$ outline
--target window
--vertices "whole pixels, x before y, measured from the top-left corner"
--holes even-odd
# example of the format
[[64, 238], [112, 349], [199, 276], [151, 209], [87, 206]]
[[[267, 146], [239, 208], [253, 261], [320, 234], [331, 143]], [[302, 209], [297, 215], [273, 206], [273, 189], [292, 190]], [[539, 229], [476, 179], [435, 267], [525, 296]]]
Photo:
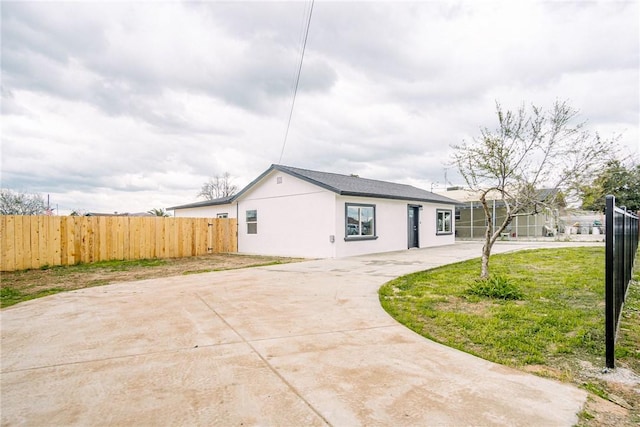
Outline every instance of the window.
[[257, 210], [247, 210], [246, 212], [247, 234], [257, 234]]
[[375, 205], [351, 204], [346, 204], [345, 207], [346, 212], [345, 225], [345, 240], [352, 240], [375, 239], [377, 238], [375, 234]]
[[437, 225], [436, 234], [452, 234], [452, 210], [437, 210]]
[[218, 213], [217, 216], [217, 218], [228, 218], [228, 213]]

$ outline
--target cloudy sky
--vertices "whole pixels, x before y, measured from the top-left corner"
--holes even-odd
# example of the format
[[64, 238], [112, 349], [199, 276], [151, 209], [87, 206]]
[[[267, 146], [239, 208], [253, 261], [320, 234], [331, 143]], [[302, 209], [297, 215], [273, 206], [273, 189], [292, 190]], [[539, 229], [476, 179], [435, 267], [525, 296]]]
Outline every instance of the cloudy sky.
[[[311, 2], [1, 2], [2, 128], [2, 187], [48, 195], [63, 214], [70, 210], [135, 212], [196, 201], [199, 188], [209, 177], [229, 171], [240, 188], [280, 159]], [[451, 145], [477, 136], [479, 127], [495, 125], [495, 101], [514, 109], [524, 102], [550, 107], [555, 99], [568, 100], [604, 138], [621, 132], [620, 144], [627, 153], [638, 155], [640, 148], [639, 1], [528, 1], [315, 2], [291, 126], [281, 164], [411, 184], [427, 189], [444, 187], [445, 179], [458, 185], [455, 169], [446, 167]]]

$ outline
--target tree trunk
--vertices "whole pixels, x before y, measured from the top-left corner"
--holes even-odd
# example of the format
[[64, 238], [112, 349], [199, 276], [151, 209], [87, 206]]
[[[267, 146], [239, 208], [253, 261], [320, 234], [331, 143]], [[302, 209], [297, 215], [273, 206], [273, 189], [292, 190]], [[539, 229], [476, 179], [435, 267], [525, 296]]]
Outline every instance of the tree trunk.
[[483, 246], [482, 253], [481, 274], [480, 278], [485, 279], [489, 278], [489, 260], [491, 252], [491, 246], [489, 242], [485, 240], [485, 244]]
[[491, 252], [492, 245], [491, 240], [493, 233], [493, 217], [486, 200], [486, 193], [483, 193], [480, 198], [480, 201], [483, 207], [487, 224], [485, 232], [485, 240], [482, 251], [481, 273], [480, 277], [483, 279], [487, 279], [489, 276], [489, 260]]
[[491, 210], [490, 210], [486, 200], [486, 192], [481, 195], [480, 200], [487, 219], [487, 226], [485, 232], [485, 240], [482, 251], [481, 268], [481, 273], [480, 277], [483, 279], [488, 279], [490, 275], [489, 263], [492, 247], [497, 239], [500, 235], [512, 221], [514, 213], [511, 207], [506, 201], [504, 202], [505, 208], [505, 219], [499, 227], [494, 232], [493, 223], [493, 216]]

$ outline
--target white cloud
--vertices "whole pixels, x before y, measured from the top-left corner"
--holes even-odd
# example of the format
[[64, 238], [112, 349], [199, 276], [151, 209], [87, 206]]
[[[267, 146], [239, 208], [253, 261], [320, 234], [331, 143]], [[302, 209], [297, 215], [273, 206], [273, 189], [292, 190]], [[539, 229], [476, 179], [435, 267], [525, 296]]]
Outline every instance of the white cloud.
[[[280, 158], [309, 2], [262, 3], [181, 2], [43, 3], [3, 3], [2, 18], [2, 185], [47, 194], [68, 208], [98, 211], [140, 211], [194, 201], [200, 186], [209, 176], [229, 171], [241, 187]], [[530, 101], [548, 108], [557, 99], [568, 99], [592, 128], [606, 137], [623, 131], [620, 145], [639, 156], [639, 31], [637, 2], [527, 2], [315, 3], [299, 89], [283, 162], [290, 165], [416, 184], [429, 189], [434, 182], [443, 187], [450, 145], [477, 135], [480, 126], [493, 126], [495, 100], [512, 109]], [[456, 181], [456, 171], [448, 168], [446, 181]]]

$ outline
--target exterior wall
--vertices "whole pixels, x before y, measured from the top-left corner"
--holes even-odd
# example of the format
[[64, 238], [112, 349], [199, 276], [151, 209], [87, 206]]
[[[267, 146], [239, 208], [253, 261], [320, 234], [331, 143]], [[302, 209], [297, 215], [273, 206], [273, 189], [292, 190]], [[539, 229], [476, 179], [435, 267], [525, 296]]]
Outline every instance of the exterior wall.
[[237, 214], [236, 204], [234, 202], [233, 204], [219, 205], [202, 207], [183, 209], [174, 209], [174, 217], [191, 217], [198, 218], [202, 217], [211, 218], [216, 218], [219, 213], [227, 213], [229, 218], [236, 218]]
[[[334, 215], [336, 227], [335, 244], [335, 257], [341, 257], [359, 255], [364, 254], [403, 250], [408, 249], [408, 205], [421, 205], [419, 227], [419, 246], [424, 247], [455, 244], [455, 224], [452, 222], [452, 233], [445, 235], [436, 235], [436, 209], [443, 209], [451, 210], [453, 215], [454, 209], [452, 205], [439, 205], [422, 202], [416, 202], [396, 200], [337, 196]], [[373, 240], [347, 240], [345, 234], [345, 203], [373, 204], [376, 208], [375, 226], [377, 239]]]
[[[455, 217], [455, 206], [446, 204], [415, 203], [420, 204], [424, 207], [420, 212], [420, 247], [429, 247], [455, 244], [456, 230]], [[450, 210], [452, 215], [452, 232], [449, 234], [437, 234], [437, 218], [436, 213], [438, 209], [445, 210]]]
[[[238, 249], [240, 253], [315, 258], [327, 258], [334, 257], [334, 245], [330, 241], [330, 236], [335, 234], [335, 224], [332, 214], [335, 203], [335, 193], [328, 191], [287, 174], [274, 170], [253, 187], [238, 200]], [[257, 210], [257, 234], [248, 234], [246, 219], [246, 210]]]

